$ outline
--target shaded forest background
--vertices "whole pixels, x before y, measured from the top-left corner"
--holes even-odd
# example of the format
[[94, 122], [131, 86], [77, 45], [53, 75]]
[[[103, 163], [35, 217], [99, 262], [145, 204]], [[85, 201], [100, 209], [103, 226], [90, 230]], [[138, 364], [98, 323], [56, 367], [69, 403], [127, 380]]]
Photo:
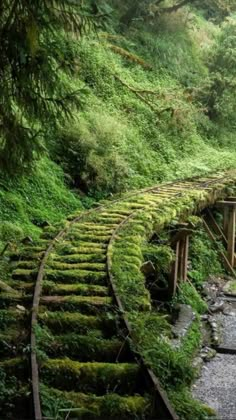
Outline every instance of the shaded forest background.
[[232, 0], [193, 1], [161, 0], [116, 0], [78, 2], [64, 1], [35, 2], [31, 7], [25, 1], [11, 2], [4, 0], [1, 5], [0, 32], [1, 43], [0, 154], [1, 171], [0, 176], [0, 244], [10, 241], [17, 241], [26, 235], [37, 236], [44, 221], [54, 223], [76, 209], [90, 206], [94, 201], [123, 191], [174, 179], [184, 178], [235, 167], [236, 163], [235, 141], [236, 79], [236, 2]]

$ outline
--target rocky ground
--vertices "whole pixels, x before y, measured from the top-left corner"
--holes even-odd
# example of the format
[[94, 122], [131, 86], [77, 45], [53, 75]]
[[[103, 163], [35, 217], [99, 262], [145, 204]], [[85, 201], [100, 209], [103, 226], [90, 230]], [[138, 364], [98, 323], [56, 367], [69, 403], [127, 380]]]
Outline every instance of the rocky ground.
[[204, 293], [209, 305], [209, 314], [203, 317], [203, 324], [209, 332], [210, 338], [208, 335], [209, 346], [206, 345], [202, 350], [199, 358], [203, 365], [201, 371], [201, 375], [194, 385], [192, 390], [194, 397], [200, 400], [215, 410], [217, 414], [217, 419], [222, 420], [236, 420], [236, 354], [221, 354], [217, 352], [217, 346], [231, 348], [236, 348], [236, 296], [226, 296], [225, 293], [230, 289], [229, 285], [230, 279], [211, 278], [204, 286]]
[[205, 403], [215, 410], [217, 414], [217, 419], [226, 420], [235, 420], [236, 418], [236, 355], [218, 354], [212, 360], [203, 366], [200, 378], [197, 381], [193, 387], [193, 396]]

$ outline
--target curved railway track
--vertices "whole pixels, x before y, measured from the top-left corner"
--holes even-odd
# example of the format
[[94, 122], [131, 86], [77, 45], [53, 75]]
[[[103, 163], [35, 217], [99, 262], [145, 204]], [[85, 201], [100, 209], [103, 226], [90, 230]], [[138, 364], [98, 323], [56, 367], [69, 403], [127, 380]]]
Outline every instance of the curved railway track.
[[[61, 413], [61, 418], [96, 419], [176, 419], [177, 417], [157, 379], [140, 355], [132, 352], [129, 344], [133, 333], [117, 288], [112, 268], [113, 260], [113, 247], [122, 230], [141, 212], [158, 211], [159, 207], [186, 196], [190, 191], [202, 192], [206, 200], [214, 201], [229, 185], [235, 184], [236, 173], [230, 172], [225, 174], [208, 178], [175, 182], [149, 188], [126, 195], [122, 198], [81, 214], [69, 222], [65, 228], [52, 238], [55, 233], [48, 228], [44, 233], [38, 247], [26, 247], [20, 258], [15, 264], [12, 279], [9, 283], [18, 293], [1, 295], [0, 321], [6, 319], [0, 325], [4, 325], [5, 330], [1, 335], [1, 342], [6, 343], [0, 354], [0, 369], [9, 377], [16, 378], [14, 407], [20, 410], [22, 418], [48, 418], [49, 406], [56, 402], [55, 412]], [[28, 331], [29, 320], [31, 325], [29, 338]], [[13, 322], [18, 322], [17, 331]], [[22, 403], [26, 407], [22, 411]], [[31, 383], [32, 393], [29, 388]]]

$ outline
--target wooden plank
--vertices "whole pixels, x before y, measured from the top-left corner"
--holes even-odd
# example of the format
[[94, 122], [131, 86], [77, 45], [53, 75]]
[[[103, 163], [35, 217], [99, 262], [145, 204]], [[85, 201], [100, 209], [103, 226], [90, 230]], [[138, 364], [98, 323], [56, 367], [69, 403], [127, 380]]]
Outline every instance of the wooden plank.
[[228, 234], [228, 245], [227, 252], [228, 260], [231, 266], [234, 267], [235, 259], [235, 226], [236, 208], [234, 207], [232, 208], [230, 208], [229, 215]]
[[225, 201], [235, 201], [236, 203], [236, 197], [234, 196], [229, 197], [225, 198]]
[[221, 345], [219, 346], [214, 346], [214, 347], [217, 352], [218, 353], [227, 354], [236, 355], [236, 347], [229, 347]]
[[220, 206], [226, 206], [226, 205], [230, 207], [235, 207], [236, 205], [236, 201], [218, 201], [217, 203], [216, 201], [216, 206], [222, 207]]
[[181, 240], [179, 244], [179, 268], [178, 279], [181, 281], [185, 280], [184, 279], [184, 240]]
[[193, 230], [188, 228], [184, 228], [180, 230], [178, 230], [178, 231], [173, 237], [172, 239], [171, 237], [171, 246], [173, 246], [178, 242], [184, 240], [185, 240], [186, 236], [189, 236], [193, 231]]
[[225, 205], [223, 212], [223, 229], [225, 237], [227, 238], [228, 234], [228, 229], [229, 213], [229, 208], [226, 206]]
[[176, 245], [175, 251], [176, 257], [175, 261], [174, 261], [170, 275], [169, 287], [169, 291], [168, 292], [170, 297], [173, 297], [176, 293], [178, 278], [179, 259], [179, 254], [180, 242], [177, 242]]
[[188, 264], [189, 248], [189, 236], [190, 235], [186, 236], [184, 243], [184, 254], [183, 265], [184, 263], [183, 270], [183, 281], [186, 282], [187, 280], [188, 268]]

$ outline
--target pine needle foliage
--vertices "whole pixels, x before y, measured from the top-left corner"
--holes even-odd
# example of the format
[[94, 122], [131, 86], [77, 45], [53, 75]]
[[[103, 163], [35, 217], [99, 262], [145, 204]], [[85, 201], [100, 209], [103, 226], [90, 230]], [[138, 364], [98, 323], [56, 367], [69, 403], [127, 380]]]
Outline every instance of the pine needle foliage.
[[0, 7], [0, 54], [1, 58], [0, 79], [0, 161], [1, 169], [15, 172], [32, 162], [34, 156], [43, 151], [43, 135], [61, 119], [69, 117], [73, 106], [78, 106], [80, 102], [80, 92], [71, 87], [66, 76], [72, 72], [75, 55], [76, 34], [77, 38], [100, 22], [100, 15], [93, 16], [89, 9], [84, 7], [82, 1], [58, 0], [35, 0], [31, 2], [24, 0], [2, 0]]

